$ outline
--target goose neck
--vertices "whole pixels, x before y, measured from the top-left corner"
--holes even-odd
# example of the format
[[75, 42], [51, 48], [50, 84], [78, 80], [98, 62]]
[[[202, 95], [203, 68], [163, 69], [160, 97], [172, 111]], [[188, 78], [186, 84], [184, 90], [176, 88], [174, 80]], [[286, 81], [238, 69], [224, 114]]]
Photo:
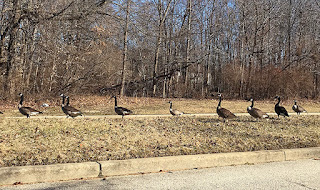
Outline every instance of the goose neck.
[[117, 106], [117, 97], [116, 96], [114, 97], [115, 101], [115, 109]]
[[62, 102], [61, 107], [64, 107], [65, 105], [65, 96], [62, 96]]
[[278, 101], [276, 105], [277, 106], [279, 106], [280, 102], [280, 97], [278, 97]]
[[69, 103], [69, 97], [67, 97], [66, 100], [66, 104], [68, 107]]
[[221, 107], [221, 103], [222, 99], [220, 95], [219, 100], [219, 102], [217, 108], [217, 109]]
[[21, 95], [19, 105], [17, 106], [22, 107], [24, 99], [24, 97], [25, 96]]

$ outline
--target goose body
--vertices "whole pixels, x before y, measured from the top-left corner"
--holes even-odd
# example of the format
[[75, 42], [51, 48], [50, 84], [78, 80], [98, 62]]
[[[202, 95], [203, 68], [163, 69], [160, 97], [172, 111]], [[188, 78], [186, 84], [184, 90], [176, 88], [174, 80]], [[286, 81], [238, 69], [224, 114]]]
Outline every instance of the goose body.
[[28, 116], [26, 117], [28, 118], [33, 115], [41, 114], [43, 113], [33, 108], [29, 107], [24, 107], [23, 105], [24, 97], [22, 93], [19, 93], [20, 99], [20, 103], [18, 104], [18, 108], [21, 114]]
[[221, 107], [221, 103], [222, 99], [221, 98], [221, 94], [218, 94], [219, 98], [219, 101], [216, 111], [219, 117], [222, 117], [224, 119], [224, 123], [226, 119], [232, 119], [237, 117], [232, 113], [232, 112], [227, 109]]
[[269, 116], [264, 112], [257, 108], [253, 108], [254, 104], [254, 100], [251, 98], [252, 99], [248, 100], [252, 102], [251, 106], [247, 107], [247, 111], [252, 117], [257, 118], [269, 118]]
[[174, 116], [179, 116], [184, 114], [185, 113], [177, 110], [172, 109], [172, 102], [171, 101], [167, 102], [170, 103], [170, 110], [169, 108], [170, 113]]
[[276, 105], [275, 106], [275, 112], [277, 113], [278, 117], [278, 119], [280, 115], [285, 117], [289, 117], [287, 110], [282, 106], [278, 105], [280, 104], [280, 98], [281, 97], [277, 96], [274, 98], [279, 100], [278, 101]]
[[117, 114], [122, 116], [122, 119], [125, 115], [129, 115], [133, 113], [132, 111], [126, 108], [122, 107], [118, 107], [117, 104], [117, 97], [115, 96], [110, 97], [115, 99], [115, 104], [114, 109]]
[[[69, 97], [64, 95], [64, 94], [59, 95], [62, 97], [62, 103], [61, 107], [63, 112], [67, 115], [67, 117], [69, 116], [73, 118], [79, 116], [83, 115], [82, 114], [82, 112], [75, 108], [69, 105]], [[66, 104], [65, 103], [65, 99], [67, 99]]]
[[299, 114], [303, 112], [308, 112], [301, 106], [297, 105], [297, 101], [295, 100], [294, 99], [294, 104], [292, 108], [294, 112], [295, 111], [297, 114], [297, 115], [301, 115]]

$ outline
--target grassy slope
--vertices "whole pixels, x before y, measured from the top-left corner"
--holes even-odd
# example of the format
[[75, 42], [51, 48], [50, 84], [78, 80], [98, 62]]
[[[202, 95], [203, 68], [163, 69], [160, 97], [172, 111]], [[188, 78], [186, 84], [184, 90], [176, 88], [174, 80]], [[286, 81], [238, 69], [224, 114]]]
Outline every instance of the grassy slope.
[[319, 126], [320, 120], [319, 116], [302, 116], [283, 119], [255, 121], [249, 117], [244, 116], [232, 121], [224, 123], [216, 117], [180, 117], [137, 119], [109, 119], [105, 118], [91, 119], [86, 118], [66, 119], [58, 119], [54, 118], [48, 119], [24, 119], [0, 118], [0, 166], [34, 165], [104, 160], [137, 158], [161, 156], [195, 154], [242, 151], [266, 150], [284, 148], [312, 147], [320, 145], [320, 131]]
[[[142, 118], [133, 119], [81, 118], [72, 119], [42, 118], [22, 119], [6, 118], [6, 116], [21, 116], [16, 107], [16, 102], [10, 104], [0, 103], [0, 110], [5, 111], [5, 115], [0, 115], [0, 166], [47, 164], [115, 159], [122, 159], [161, 156], [208, 153], [239, 151], [247, 151], [271, 149], [319, 146], [320, 140], [319, 117], [306, 115], [278, 120], [264, 120], [256, 122], [249, 117], [241, 117], [234, 121], [223, 123], [215, 117], [150, 118], [146, 119]], [[119, 100], [119, 105], [131, 109], [137, 114], [169, 114], [169, 109], [168, 99], [136, 98], [123, 98]], [[113, 106], [114, 102], [106, 97], [92, 96], [94, 97], [71, 97], [71, 104], [75, 107], [81, 109], [86, 115], [107, 115], [114, 114]], [[174, 99], [173, 104], [174, 108], [189, 113], [215, 113], [217, 99], [211, 100]], [[44, 115], [63, 115], [60, 106], [60, 99], [50, 101], [44, 100], [36, 103], [26, 98], [26, 105], [41, 109], [39, 105], [46, 101], [52, 106], [46, 110]], [[246, 107], [251, 103], [244, 101], [232, 101], [224, 100], [222, 106], [238, 113], [246, 112]], [[275, 101], [256, 101], [255, 106], [267, 112], [273, 112]], [[320, 112], [319, 102], [311, 101], [298, 101], [310, 112]], [[291, 112], [292, 100], [282, 103]]]

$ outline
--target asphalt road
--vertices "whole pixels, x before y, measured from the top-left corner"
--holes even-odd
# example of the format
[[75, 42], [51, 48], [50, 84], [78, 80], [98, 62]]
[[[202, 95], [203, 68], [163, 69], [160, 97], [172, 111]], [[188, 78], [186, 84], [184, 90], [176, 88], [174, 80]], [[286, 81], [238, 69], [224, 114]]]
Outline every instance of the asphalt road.
[[204, 169], [196, 169], [184, 171], [167, 172], [151, 174], [125, 176], [111, 177], [100, 179], [74, 181], [53, 183], [46, 183], [23, 185], [0, 187], [1, 190], [37, 190], [44, 189], [51, 190], [55, 189], [72, 190], [80, 189], [91, 190], [109, 189], [113, 190], [124, 189], [137, 189], [141, 190], [158, 189], [216, 189], [228, 190], [233, 189], [242, 190], [270, 189], [293, 190], [313, 190], [320, 189], [320, 160], [301, 160], [299, 161], [291, 161], [261, 164], [257, 165], [248, 165], [236, 166], [220, 167]]

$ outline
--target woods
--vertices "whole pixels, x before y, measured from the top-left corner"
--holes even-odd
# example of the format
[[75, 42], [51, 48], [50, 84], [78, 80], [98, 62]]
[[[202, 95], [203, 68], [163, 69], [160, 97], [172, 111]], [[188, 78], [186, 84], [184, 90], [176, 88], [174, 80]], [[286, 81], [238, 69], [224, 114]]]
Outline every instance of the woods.
[[278, 94], [283, 97], [308, 98], [318, 98], [320, 89], [320, 2], [316, 0], [254, 0], [250, 1], [238, 0], [158, 0], [146, 1], [124, 0], [59, 0], [53, 1], [31, 0], [5, 0], [0, 2], [0, 67], [1, 99], [14, 98], [19, 92], [41, 96], [57, 96], [61, 93], [86, 94], [120, 94], [126, 96], [204, 98], [218, 91], [231, 98], [245, 98], [253, 96], [256, 100], [273, 97]]

